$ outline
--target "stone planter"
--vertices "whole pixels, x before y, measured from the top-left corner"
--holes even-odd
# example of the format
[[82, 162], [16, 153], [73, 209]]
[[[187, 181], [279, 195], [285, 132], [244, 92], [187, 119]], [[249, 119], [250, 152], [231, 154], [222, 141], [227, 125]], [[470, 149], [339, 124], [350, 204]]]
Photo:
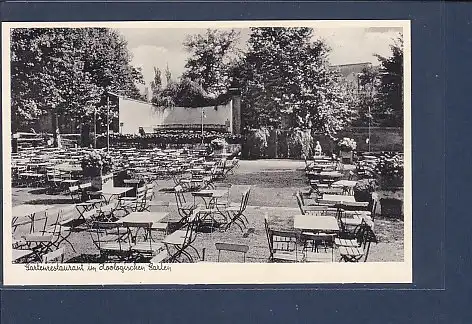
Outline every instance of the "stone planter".
[[341, 162], [345, 164], [352, 164], [353, 162], [353, 151], [345, 151], [341, 150], [340, 153]]
[[403, 203], [401, 200], [393, 198], [384, 198], [380, 199], [381, 210], [381, 214], [383, 217], [396, 218], [403, 218]]
[[91, 178], [92, 188], [97, 190], [101, 190], [104, 188], [109, 187], [113, 187], [113, 173], [108, 173], [110, 174], [96, 176]]

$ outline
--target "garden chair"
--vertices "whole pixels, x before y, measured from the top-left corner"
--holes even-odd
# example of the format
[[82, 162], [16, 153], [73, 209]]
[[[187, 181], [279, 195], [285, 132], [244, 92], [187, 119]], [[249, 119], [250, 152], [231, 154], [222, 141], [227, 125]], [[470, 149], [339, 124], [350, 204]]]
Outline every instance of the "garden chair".
[[268, 217], [267, 213], [264, 219], [266, 235], [268, 243], [269, 249], [269, 261], [272, 262], [282, 261], [283, 262], [298, 262], [303, 260], [303, 253], [299, 253], [298, 248], [298, 233], [291, 231], [271, 230], [268, 224]]
[[313, 233], [305, 232], [301, 234], [301, 241], [304, 242], [303, 255], [304, 253], [304, 262], [334, 262], [334, 240], [335, 236], [334, 234], [320, 233]]
[[366, 223], [362, 223], [364, 228], [360, 236], [360, 242], [359, 246], [337, 246], [341, 257], [339, 261], [350, 262], [359, 262], [361, 261], [366, 263], [370, 249], [371, 242], [377, 243], [378, 241], [375, 235], [370, 226], [369, 227]]
[[141, 186], [143, 187], [138, 187], [135, 197], [124, 197], [118, 198], [119, 203], [118, 208], [119, 210], [123, 210], [127, 215], [131, 212], [138, 212], [146, 210], [147, 192], [148, 190], [146, 186]]
[[[145, 222], [141, 223], [131, 222], [123, 222], [122, 225], [123, 227], [127, 228], [131, 241], [131, 255], [130, 255], [133, 260], [137, 260], [141, 258], [150, 258], [158, 253], [164, 249], [164, 245], [160, 242], [155, 242], [152, 238], [152, 222]], [[140, 235], [138, 235], [140, 230], [144, 232]]]
[[218, 242], [214, 244], [218, 252], [217, 261], [218, 263], [220, 260], [220, 255], [221, 251], [225, 251], [241, 253], [243, 254], [243, 262], [247, 261], [246, 260], [246, 255], [249, 249], [249, 246], [241, 244], [227, 243], [223, 243]]
[[89, 229], [89, 233], [93, 242], [100, 252], [100, 258], [104, 258], [106, 261], [110, 257], [117, 257], [119, 261], [127, 260], [131, 254], [131, 242], [129, 233], [127, 228], [122, 227], [121, 224], [110, 222], [103, 222], [93, 221]]
[[228, 230], [232, 224], [235, 224], [243, 231], [249, 223], [244, 213], [247, 207], [250, 191], [251, 189], [249, 188], [242, 194], [241, 199], [239, 206], [228, 206], [225, 210], [228, 216], [227, 220], [228, 220], [225, 230]]
[[[185, 257], [188, 262], [193, 262], [194, 258], [193, 257], [188, 250], [190, 249], [194, 251], [197, 255], [198, 259], [200, 259], [200, 255], [197, 249], [192, 245], [196, 239], [197, 233], [197, 229], [199, 221], [198, 216], [199, 211], [196, 208], [189, 217], [187, 223], [180, 229], [170, 234], [163, 239], [162, 242], [165, 245], [167, 253], [160, 254], [159, 259], [164, 257], [170, 262], [181, 262], [181, 257]], [[153, 262], [157, 262], [156, 257], [151, 260]]]
[[64, 248], [60, 248], [60, 249], [55, 250], [46, 254], [42, 256], [42, 262], [45, 263], [49, 263], [57, 261], [59, 259], [61, 260], [58, 262], [62, 263], [64, 260]]
[[82, 192], [79, 188], [79, 186], [72, 186], [68, 188], [69, 192], [70, 195], [75, 206], [75, 207], [79, 214], [79, 219], [81, 219], [85, 220], [84, 213], [85, 212], [89, 211], [95, 208], [97, 204], [101, 204], [103, 200], [82, 200], [85, 198], [82, 193]]
[[228, 174], [234, 174], [234, 170], [239, 166], [239, 157], [241, 154], [241, 152], [239, 152], [237, 156], [234, 157], [226, 163], [226, 170], [224, 171], [225, 175], [224, 173], [225, 178]]
[[228, 183], [224, 183], [218, 182], [220, 183], [214, 183], [212, 184], [212, 188], [216, 190], [226, 190], [226, 192], [225, 196], [217, 200], [216, 207], [219, 208], [228, 208], [231, 202], [230, 199], [230, 193], [232, 186], [232, 184]]
[[[165, 206], [166, 208], [170, 206], [170, 202], [160, 201], [151, 201], [149, 205], [149, 211], [154, 212], [160, 212], [164, 210]], [[161, 220], [161, 221], [157, 223], [153, 223], [151, 229], [152, 232], [163, 232], [164, 235], [168, 235], [169, 223]]]
[[55, 193], [62, 188], [63, 180], [61, 177], [61, 172], [53, 169], [48, 171], [47, 170], [46, 177], [47, 177], [48, 191], [51, 193]]
[[306, 206], [304, 203], [304, 199], [302, 198], [302, 194], [298, 191], [295, 195], [297, 202], [299, 208], [302, 215], [324, 216], [330, 212], [336, 213], [336, 209], [328, 206], [326, 205], [314, 204], [316, 205], [310, 205]]
[[176, 186], [174, 189], [178, 212], [181, 217], [181, 219], [179, 223], [185, 223], [196, 207], [193, 203], [187, 202], [184, 194], [182, 186]]
[[67, 225], [75, 219], [71, 217], [67, 218], [65, 217], [66, 211], [68, 212], [72, 210], [73, 207], [65, 209], [59, 210], [55, 219], [51, 224], [47, 224], [47, 219], [45, 222], [43, 229], [38, 231], [33, 232], [24, 236], [26, 241], [30, 241], [34, 238], [46, 236], [50, 238], [50, 245], [58, 249], [62, 242], [65, 242], [69, 244], [74, 252], [76, 252], [74, 247], [72, 243], [68, 239], [71, 234], [71, 228]]
[[340, 232], [337, 238], [335, 238], [334, 242], [336, 246], [356, 247], [360, 246], [363, 239], [364, 234], [367, 227], [364, 225], [367, 224], [363, 221], [362, 220], [360, 224], [356, 226], [355, 230], [351, 233], [347, 232]]

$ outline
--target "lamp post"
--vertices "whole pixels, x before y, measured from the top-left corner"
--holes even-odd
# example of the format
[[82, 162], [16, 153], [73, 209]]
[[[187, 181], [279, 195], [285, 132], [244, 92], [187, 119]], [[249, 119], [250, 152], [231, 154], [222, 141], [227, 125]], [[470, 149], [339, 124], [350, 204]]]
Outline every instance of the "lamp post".
[[109, 151], [110, 142], [109, 139], [109, 128], [110, 124], [109, 119], [110, 107], [109, 96], [107, 93], [107, 151]]
[[201, 117], [201, 130], [202, 142], [202, 146], [204, 143], [204, 119], [203, 121], [204, 115], [204, 109], [202, 106]]
[[97, 133], [96, 114], [96, 107], [94, 107], [94, 149], [96, 149], [96, 144], [97, 136], [96, 131]]

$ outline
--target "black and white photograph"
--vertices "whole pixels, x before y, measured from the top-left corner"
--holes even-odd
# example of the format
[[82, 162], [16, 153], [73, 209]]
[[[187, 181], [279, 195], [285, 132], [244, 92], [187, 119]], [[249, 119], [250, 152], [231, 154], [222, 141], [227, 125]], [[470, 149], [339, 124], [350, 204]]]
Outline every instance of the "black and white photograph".
[[411, 232], [410, 26], [408, 21], [356, 21], [123, 22], [111, 23], [5, 23], [2, 27], [3, 93], [3, 192], [5, 283], [208, 283], [373, 282], [411, 282]]

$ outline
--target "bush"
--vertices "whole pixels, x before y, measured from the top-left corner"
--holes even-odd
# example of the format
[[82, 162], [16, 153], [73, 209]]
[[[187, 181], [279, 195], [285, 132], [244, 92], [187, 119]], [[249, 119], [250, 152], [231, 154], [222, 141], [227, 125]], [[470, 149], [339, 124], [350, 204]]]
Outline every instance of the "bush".
[[392, 152], [386, 152], [381, 154], [375, 167], [374, 172], [377, 176], [383, 188], [394, 187], [398, 187], [402, 186], [403, 182], [404, 170], [403, 158], [399, 154]]
[[303, 156], [309, 157], [313, 155], [313, 148], [314, 140], [309, 131], [296, 130], [288, 137], [288, 145], [289, 157], [300, 158]]
[[359, 202], [370, 202], [372, 198], [372, 193], [376, 191], [377, 187], [377, 184], [375, 180], [371, 179], [364, 179], [359, 181], [358, 181], [353, 188], [355, 200]]

